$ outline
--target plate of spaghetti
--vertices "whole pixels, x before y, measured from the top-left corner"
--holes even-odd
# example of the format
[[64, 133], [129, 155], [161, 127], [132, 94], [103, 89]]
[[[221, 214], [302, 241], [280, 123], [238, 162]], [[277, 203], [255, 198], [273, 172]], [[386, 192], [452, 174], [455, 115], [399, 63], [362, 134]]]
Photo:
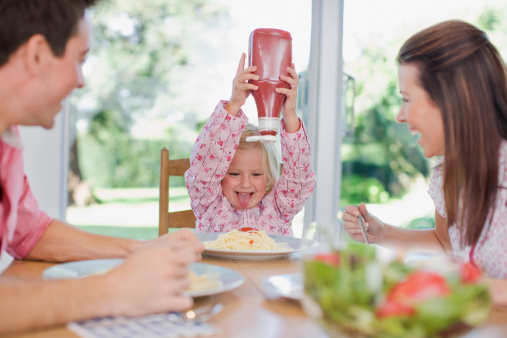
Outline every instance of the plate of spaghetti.
[[197, 233], [196, 235], [204, 245], [204, 250], [203, 254], [214, 257], [233, 259], [260, 260], [279, 258], [317, 244], [314, 241], [305, 239], [276, 235], [268, 235], [265, 231], [259, 230], [251, 230], [245, 231], [233, 230], [226, 233]]

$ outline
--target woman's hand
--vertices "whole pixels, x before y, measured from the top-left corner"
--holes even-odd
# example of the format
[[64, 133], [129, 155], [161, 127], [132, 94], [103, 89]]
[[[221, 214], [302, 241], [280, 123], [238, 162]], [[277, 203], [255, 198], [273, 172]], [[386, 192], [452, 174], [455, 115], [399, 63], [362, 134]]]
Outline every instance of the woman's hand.
[[289, 89], [285, 88], [275, 88], [275, 92], [286, 95], [286, 99], [284, 103], [283, 110], [283, 117], [285, 124], [285, 130], [290, 133], [297, 132], [300, 128], [300, 123], [299, 119], [296, 114], [297, 98], [297, 90], [299, 82], [299, 78], [295, 69], [294, 63], [291, 67], [287, 67], [287, 71], [289, 74], [289, 76], [281, 75], [280, 80], [284, 81], [289, 85]]
[[488, 285], [494, 308], [500, 309], [507, 310], [507, 280], [502, 279], [483, 278]]
[[347, 232], [355, 241], [365, 242], [357, 219], [360, 213], [363, 217], [365, 221], [365, 225], [366, 231], [368, 235], [368, 239], [370, 243], [378, 243], [381, 241], [383, 234], [385, 230], [385, 225], [379, 219], [372, 215], [368, 212], [364, 203], [361, 203], [359, 207], [351, 205], [346, 206], [342, 218], [344, 222], [344, 226]]
[[236, 75], [233, 80], [233, 86], [231, 96], [225, 108], [231, 115], [236, 116], [239, 112], [240, 108], [245, 104], [247, 98], [250, 94], [252, 90], [257, 90], [258, 86], [252, 84], [247, 82], [249, 80], [258, 80], [259, 76], [252, 73], [257, 70], [257, 66], [251, 66], [245, 69], [244, 68], [245, 64], [246, 54], [242, 53], [240, 61], [238, 67]]

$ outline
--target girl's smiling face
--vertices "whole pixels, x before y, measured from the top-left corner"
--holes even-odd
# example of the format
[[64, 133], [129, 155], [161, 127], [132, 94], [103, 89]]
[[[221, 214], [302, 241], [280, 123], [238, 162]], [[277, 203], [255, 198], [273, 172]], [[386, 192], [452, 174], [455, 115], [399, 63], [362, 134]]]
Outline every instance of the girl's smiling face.
[[423, 89], [419, 83], [419, 71], [416, 65], [410, 63], [399, 66], [398, 73], [399, 86], [401, 95], [403, 99], [403, 103], [396, 117], [396, 121], [400, 123], [405, 123], [412, 134], [421, 134], [418, 143], [423, 149], [426, 158], [444, 155], [445, 149], [445, 141], [443, 120], [441, 112], [437, 105], [432, 101], [427, 92]]
[[226, 174], [221, 183], [223, 192], [232, 206], [238, 209], [249, 209], [255, 207], [262, 199], [265, 196], [267, 188], [267, 167], [263, 162], [262, 150], [258, 148], [253, 149], [237, 150], [233, 158]]

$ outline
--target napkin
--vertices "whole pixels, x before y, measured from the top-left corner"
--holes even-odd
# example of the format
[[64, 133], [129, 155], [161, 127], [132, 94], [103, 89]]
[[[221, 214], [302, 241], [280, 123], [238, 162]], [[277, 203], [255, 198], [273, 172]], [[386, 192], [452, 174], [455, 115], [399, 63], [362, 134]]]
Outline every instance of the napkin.
[[68, 323], [67, 327], [72, 331], [78, 335], [85, 338], [107, 338], [112, 337], [116, 338], [139, 337], [147, 338], [156, 337], [183, 337], [206, 336], [216, 335], [221, 333], [220, 329], [206, 323], [184, 323], [177, 319], [177, 315], [173, 313], [161, 314], [130, 318], [122, 317], [111, 317], [92, 319], [84, 321]]

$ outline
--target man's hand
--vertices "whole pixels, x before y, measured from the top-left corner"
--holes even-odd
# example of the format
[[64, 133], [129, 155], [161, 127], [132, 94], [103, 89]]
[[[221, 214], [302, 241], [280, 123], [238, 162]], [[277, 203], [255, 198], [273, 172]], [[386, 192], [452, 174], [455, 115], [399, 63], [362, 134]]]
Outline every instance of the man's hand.
[[190, 308], [193, 304], [192, 298], [181, 293], [189, 287], [188, 265], [199, 260], [200, 256], [188, 240], [172, 240], [167, 243], [154, 243], [145, 249], [129, 256], [123, 264], [101, 277], [106, 281], [105, 286], [100, 292], [106, 292], [106, 298], [110, 298], [112, 315], [123, 316], [134, 316], [173, 311], [182, 311]]

